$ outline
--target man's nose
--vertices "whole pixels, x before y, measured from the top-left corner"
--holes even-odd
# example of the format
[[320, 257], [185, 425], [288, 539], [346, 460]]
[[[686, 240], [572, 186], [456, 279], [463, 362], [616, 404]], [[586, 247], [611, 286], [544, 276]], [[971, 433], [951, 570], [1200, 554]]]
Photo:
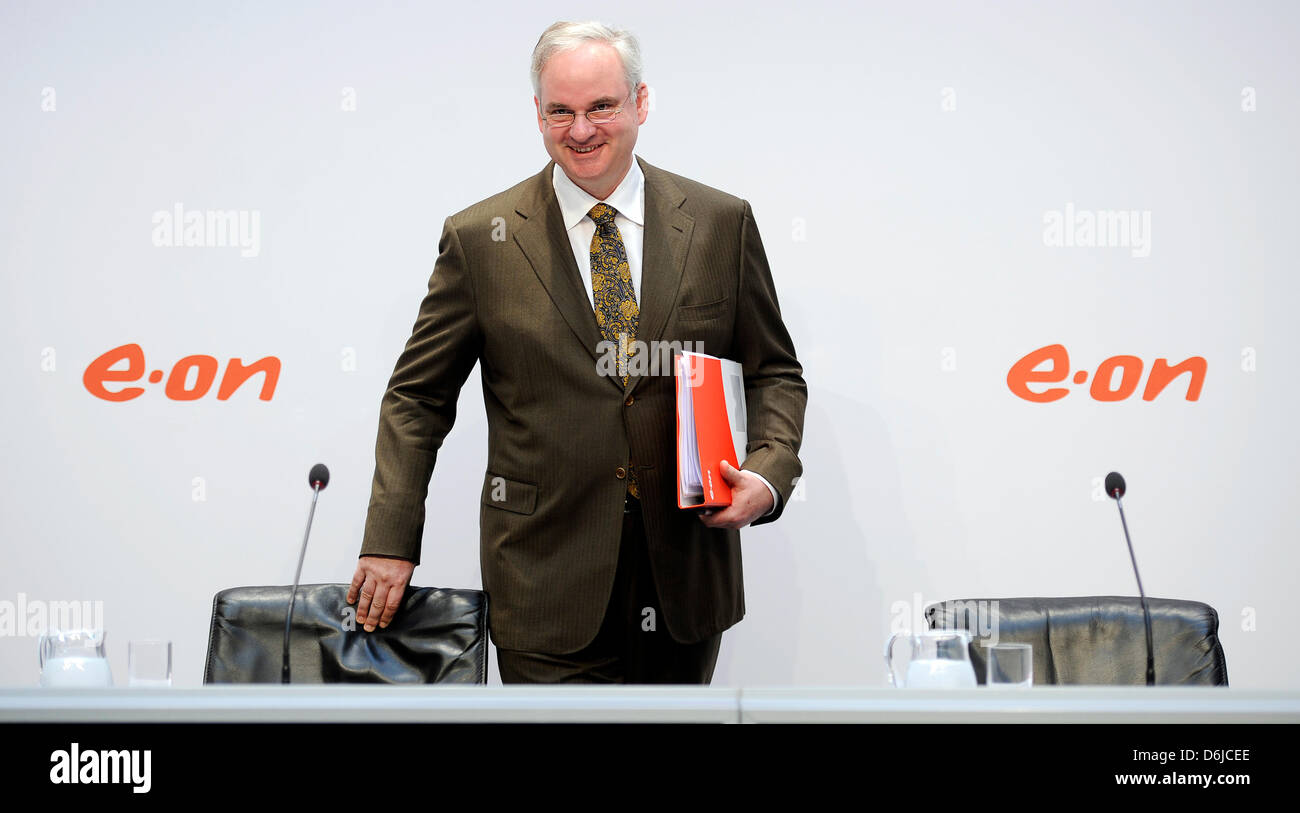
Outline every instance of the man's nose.
[[573, 139], [577, 141], [585, 141], [595, 132], [596, 128], [594, 124], [589, 120], [585, 114], [578, 114], [570, 128], [570, 134]]

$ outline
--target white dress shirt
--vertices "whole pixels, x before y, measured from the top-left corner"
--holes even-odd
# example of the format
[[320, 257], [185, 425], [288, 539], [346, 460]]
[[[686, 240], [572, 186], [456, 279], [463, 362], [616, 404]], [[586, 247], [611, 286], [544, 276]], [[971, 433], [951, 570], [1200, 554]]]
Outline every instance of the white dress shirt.
[[[588, 216], [591, 208], [601, 202], [570, 180], [557, 162], [553, 172], [553, 183], [570, 243], [589, 302], [595, 307], [591, 274], [590, 251], [597, 224]], [[615, 224], [621, 236], [627, 256], [633, 287], [638, 303], [641, 299], [641, 280], [644, 232], [644, 176], [635, 158], [630, 169], [618, 186], [603, 202], [616, 210]]]
[[[597, 225], [588, 214], [597, 203], [604, 202], [616, 211], [615, 223], [623, 240], [636, 299], [640, 303], [645, 216], [644, 195], [645, 179], [639, 164], [633, 155], [631, 167], [614, 191], [602, 202], [575, 184], [556, 162], [553, 171], [553, 184], [565, 227], [585, 291], [594, 311], [595, 305], [591, 274], [590, 249]], [[773, 486], [761, 475], [751, 471], [742, 470], [744, 474], [758, 478], [771, 492], [774, 506], [764, 516], [773, 512], [780, 498]]]

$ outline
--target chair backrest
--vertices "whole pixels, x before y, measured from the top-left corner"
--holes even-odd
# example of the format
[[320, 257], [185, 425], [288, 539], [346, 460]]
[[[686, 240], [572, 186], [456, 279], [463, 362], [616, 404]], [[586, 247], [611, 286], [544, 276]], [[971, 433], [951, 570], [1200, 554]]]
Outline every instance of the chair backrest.
[[[355, 620], [355, 606], [345, 603], [349, 585], [341, 584], [300, 585], [295, 602], [290, 647], [291, 682], [296, 683], [487, 683], [487, 595], [481, 591], [407, 587], [402, 606], [388, 627], [366, 633]], [[235, 587], [215, 594], [204, 678], [204, 683], [279, 683], [281, 674], [284, 629], [290, 586]]]
[[[1146, 639], [1142, 607], [1139, 597], [1093, 596], [1085, 597], [974, 599], [943, 602], [926, 608], [926, 615], [930, 628], [969, 629], [973, 639], [970, 651], [979, 684], [986, 680], [986, 645], [995, 635], [998, 642], [1032, 644], [1035, 684], [1113, 685], [1146, 685]], [[1218, 636], [1218, 615], [1212, 606], [1196, 601], [1147, 598], [1151, 616], [1156, 684], [1228, 685], [1225, 656]]]

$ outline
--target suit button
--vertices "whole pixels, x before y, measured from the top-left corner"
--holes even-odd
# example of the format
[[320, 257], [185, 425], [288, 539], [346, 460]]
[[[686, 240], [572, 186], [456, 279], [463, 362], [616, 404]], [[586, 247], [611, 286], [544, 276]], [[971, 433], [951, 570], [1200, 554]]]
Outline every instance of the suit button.
[[627, 470], [621, 466], [616, 469], [615, 474], [616, 478], [621, 480], [626, 478], [627, 474]]
[[634, 397], [629, 395], [625, 401], [625, 406], [629, 406], [633, 405], [634, 401]]

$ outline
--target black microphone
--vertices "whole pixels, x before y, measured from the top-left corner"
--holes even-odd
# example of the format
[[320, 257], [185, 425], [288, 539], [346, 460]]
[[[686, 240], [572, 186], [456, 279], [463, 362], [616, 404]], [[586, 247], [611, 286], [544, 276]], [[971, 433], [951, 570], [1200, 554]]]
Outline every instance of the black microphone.
[[318, 463], [313, 466], [309, 473], [309, 485], [322, 491], [328, 484], [330, 476], [328, 468], [323, 463]]
[[1152, 638], [1151, 619], [1149, 609], [1140, 577], [1123, 510], [1121, 497], [1126, 493], [1126, 484], [1124, 478], [1117, 472], [1110, 472], [1105, 479], [1105, 487], [1107, 494], [1116, 500], [1125, 536], [1138, 585], [1144, 615], [1146, 638], [1147, 657], [1146, 674], [1146, 685], [1151, 686], [1155, 685], [1154, 658]]
[[304, 558], [317, 500], [320, 492], [328, 485], [330, 475], [327, 467], [321, 463], [317, 463], [310, 469], [308, 481], [313, 491], [313, 496], [291, 593], [286, 616], [283, 650], [282, 671], [282, 684], [290, 683], [289, 646], [292, 616]]

